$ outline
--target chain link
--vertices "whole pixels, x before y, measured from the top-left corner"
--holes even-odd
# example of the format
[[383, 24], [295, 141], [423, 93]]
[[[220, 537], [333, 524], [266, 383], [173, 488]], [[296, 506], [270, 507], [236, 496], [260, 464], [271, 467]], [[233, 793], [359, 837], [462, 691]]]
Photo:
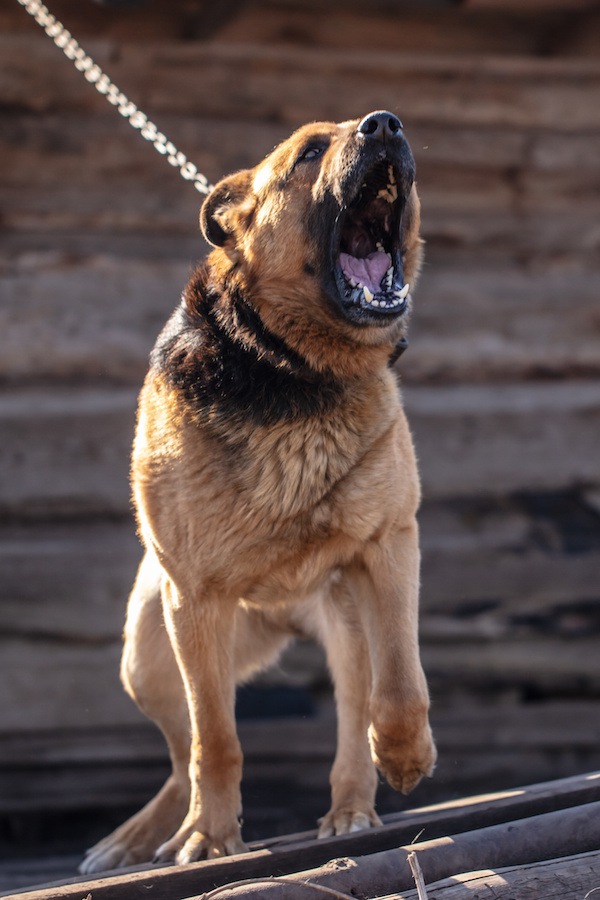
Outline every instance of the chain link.
[[205, 175], [199, 173], [197, 168], [158, 128], [111, 80], [83, 49], [71, 34], [40, 0], [17, 0], [44, 30], [45, 32], [73, 63], [75, 67], [119, 112], [144, 139], [152, 143], [156, 150], [167, 159], [168, 163], [179, 170], [180, 175], [187, 181], [192, 182], [197, 191], [203, 194], [209, 194], [213, 187], [208, 181]]

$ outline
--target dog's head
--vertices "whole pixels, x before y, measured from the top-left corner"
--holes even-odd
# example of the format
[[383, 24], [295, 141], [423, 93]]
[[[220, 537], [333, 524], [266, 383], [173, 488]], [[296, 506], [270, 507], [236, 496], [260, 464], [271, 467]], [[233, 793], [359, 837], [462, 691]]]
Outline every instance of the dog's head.
[[201, 212], [201, 226], [206, 239], [217, 248], [210, 259], [223, 279], [234, 279], [257, 307], [263, 318], [276, 332], [313, 325], [331, 329], [358, 343], [372, 345], [396, 340], [402, 334], [421, 260], [420, 219], [413, 157], [399, 119], [390, 112], [374, 112], [362, 119], [340, 123], [314, 123], [301, 128], [276, 148], [256, 168], [239, 172], [221, 181], [206, 200]]

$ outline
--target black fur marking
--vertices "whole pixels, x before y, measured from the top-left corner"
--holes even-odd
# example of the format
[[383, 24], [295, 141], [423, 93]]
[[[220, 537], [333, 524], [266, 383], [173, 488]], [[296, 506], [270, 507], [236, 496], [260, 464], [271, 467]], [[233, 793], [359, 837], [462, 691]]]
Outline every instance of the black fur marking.
[[182, 393], [193, 412], [209, 422], [266, 425], [327, 413], [339, 402], [342, 390], [341, 385], [312, 370], [303, 358], [278, 337], [267, 330], [257, 312], [235, 287], [223, 290], [210, 283], [208, 270], [200, 268], [188, 284], [179, 307], [174, 312], [158, 339], [151, 356], [151, 366]]

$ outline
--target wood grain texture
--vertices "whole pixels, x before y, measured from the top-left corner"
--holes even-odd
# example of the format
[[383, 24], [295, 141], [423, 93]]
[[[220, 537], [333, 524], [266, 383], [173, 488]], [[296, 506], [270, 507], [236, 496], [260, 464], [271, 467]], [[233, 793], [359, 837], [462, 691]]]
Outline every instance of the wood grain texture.
[[[594, 851], [561, 859], [544, 861], [521, 866], [505, 867], [461, 874], [427, 885], [428, 900], [511, 900], [516, 896], [521, 900], [538, 900], [542, 897], [546, 900], [581, 900], [600, 886], [600, 851]], [[386, 895], [379, 900], [419, 900], [416, 890]]]

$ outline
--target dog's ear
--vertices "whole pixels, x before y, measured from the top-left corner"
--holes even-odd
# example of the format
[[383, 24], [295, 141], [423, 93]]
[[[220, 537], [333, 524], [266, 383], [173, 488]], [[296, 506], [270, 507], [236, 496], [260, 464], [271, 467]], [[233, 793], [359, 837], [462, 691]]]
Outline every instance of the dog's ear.
[[231, 237], [235, 243], [235, 235], [249, 226], [254, 206], [254, 201], [251, 188], [253, 174], [251, 170], [243, 170], [226, 178], [219, 182], [205, 200], [200, 212], [200, 227], [204, 236], [209, 243], [217, 247], [223, 247]]

